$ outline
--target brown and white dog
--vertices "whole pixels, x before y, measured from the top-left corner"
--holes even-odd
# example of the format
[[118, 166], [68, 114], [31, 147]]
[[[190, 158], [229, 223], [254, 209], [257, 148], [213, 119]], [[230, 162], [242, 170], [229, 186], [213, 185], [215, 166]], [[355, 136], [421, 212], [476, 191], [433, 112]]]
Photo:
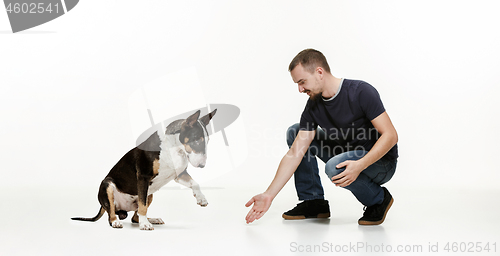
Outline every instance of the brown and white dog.
[[128, 211], [136, 211], [131, 222], [138, 223], [141, 230], [153, 230], [153, 224], [165, 224], [160, 218], [147, 218], [147, 210], [153, 200], [153, 193], [157, 191], [169, 181], [174, 180], [178, 183], [191, 188], [199, 206], [207, 206], [208, 204], [198, 185], [187, 172], [188, 162], [195, 167], [203, 168], [206, 164], [207, 154], [208, 133], [206, 127], [215, 114], [216, 110], [200, 118], [200, 109], [186, 119], [174, 121], [167, 126], [165, 133], [159, 131], [153, 134], [145, 141], [125, 154], [111, 170], [101, 183], [98, 194], [98, 199], [102, 207], [94, 218], [75, 217], [71, 220], [90, 221], [98, 221], [106, 211], [109, 215], [108, 222], [114, 228], [123, 228], [121, 220], [126, 219]]

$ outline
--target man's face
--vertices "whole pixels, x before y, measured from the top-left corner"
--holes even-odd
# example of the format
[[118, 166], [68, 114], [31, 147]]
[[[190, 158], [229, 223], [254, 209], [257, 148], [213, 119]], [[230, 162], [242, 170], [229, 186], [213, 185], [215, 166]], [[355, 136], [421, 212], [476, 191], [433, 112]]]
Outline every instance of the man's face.
[[317, 72], [311, 73], [305, 70], [301, 64], [299, 64], [291, 71], [291, 75], [294, 82], [298, 84], [298, 88], [300, 93], [306, 93], [313, 100], [322, 95], [322, 88], [318, 79]]

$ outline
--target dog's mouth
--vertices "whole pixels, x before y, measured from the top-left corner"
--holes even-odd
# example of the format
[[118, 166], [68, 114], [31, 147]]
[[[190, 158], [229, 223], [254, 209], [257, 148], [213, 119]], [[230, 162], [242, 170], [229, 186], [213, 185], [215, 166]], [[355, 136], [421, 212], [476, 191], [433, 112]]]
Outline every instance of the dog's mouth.
[[198, 168], [204, 168], [206, 164], [206, 155], [202, 154], [190, 154], [188, 155], [189, 161], [193, 167]]

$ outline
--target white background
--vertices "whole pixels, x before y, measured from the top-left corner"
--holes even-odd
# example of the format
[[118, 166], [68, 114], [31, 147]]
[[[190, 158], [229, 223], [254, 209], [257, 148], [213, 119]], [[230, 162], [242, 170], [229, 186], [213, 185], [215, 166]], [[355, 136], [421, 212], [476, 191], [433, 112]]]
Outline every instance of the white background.
[[[314, 48], [325, 53], [334, 76], [364, 80], [376, 87], [399, 134], [399, 160], [397, 172], [389, 186], [419, 193], [443, 188], [453, 195], [456, 191], [491, 190], [498, 196], [497, 153], [500, 109], [497, 104], [499, 90], [500, 44], [498, 5], [495, 1], [97, 1], [86, 0], [60, 18], [24, 32], [12, 34], [6, 12], [0, 12], [0, 155], [2, 162], [0, 184], [5, 191], [56, 188], [72, 191], [80, 187], [98, 187], [99, 182], [122, 155], [135, 145], [128, 105], [130, 95], [141, 86], [170, 73], [194, 67], [207, 102], [233, 104], [240, 108], [245, 131], [236, 135], [246, 137], [248, 144], [247, 161], [213, 184], [227, 188], [234, 185], [251, 188], [250, 194], [235, 198], [240, 206], [253, 194], [262, 192], [271, 181], [279, 161], [286, 150], [285, 129], [299, 119], [308, 96], [299, 94], [287, 70], [289, 62], [301, 49]], [[189, 94], [182, 90], [182, 85], [167, 85], [172, 92], [189, 102]], [[282, 191], [293, 198], [293, 187], [291, 183]], [[86, 197], [96, 207], [95, 194]], [[2, 205], [2, 212], [14, 206]], [[498, 197], [491, 197], [492, 203], [498, 203]], [[67, 204], [78, 204], [69, 198]]]

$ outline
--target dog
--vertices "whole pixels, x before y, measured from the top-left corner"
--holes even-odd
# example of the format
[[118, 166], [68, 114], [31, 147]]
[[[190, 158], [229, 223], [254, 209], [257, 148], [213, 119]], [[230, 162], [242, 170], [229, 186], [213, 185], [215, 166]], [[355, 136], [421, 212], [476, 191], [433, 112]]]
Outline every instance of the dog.
[[164, 134], [158, 130], [142, 143], [125, 154], [110, 171], [101, 183], [98, 194], [98, 199], [101, 207], [97, 215], [92, 218], [75, 217], [71, 220], [88, 221], [97, 222], [107, 211], [109, 224], [114, 228], [123, 228], [121, 220], [127, 217], [129, 211], [135, 211], [132, 222], [139, 223], [140, 230], [154, 230], [153, 224], [165, 224], [161, 218], [147, 218], [147, 210], [152, 202], [153, 194], [166, 184], [172, 180], [191, 189], [198, 205], [205, 207], [208, 203], [199, 186], [187, 172], [188, 162], [195, 167], [202, 168], [206, 165], [207, 153], [207, 145], [209, 137], [206, 127], [218, 109], [200, 118], [200, 109], [186, 119], [174, 121], [168, 125]]

